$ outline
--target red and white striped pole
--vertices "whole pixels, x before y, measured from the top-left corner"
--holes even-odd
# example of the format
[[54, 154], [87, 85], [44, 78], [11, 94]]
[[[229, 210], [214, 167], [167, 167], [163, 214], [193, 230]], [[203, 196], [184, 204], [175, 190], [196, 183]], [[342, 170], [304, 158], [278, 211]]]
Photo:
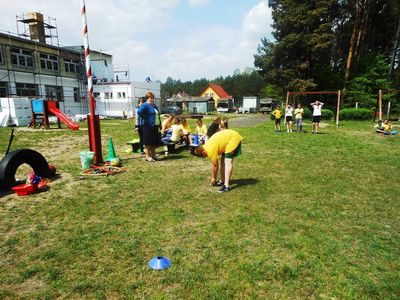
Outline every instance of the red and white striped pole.
[[95, 113], [95, 101], [93, 97], [93, 84], [91, 67], [90, 62], [90, 52], [88, 34], [88, 30], [86, 14], [86, 9], [85, 0], [81, 0], [81, 16], [84, 40], [85, 58], [86, 72], [88, 88], [90, 113], [88, 116], [88, 124], [89, 144], [90, 150], [95, 153], [94, 159], [96, 164], [102, 162], [101, 138], [100, 129], [100, 124], [99, 117]]

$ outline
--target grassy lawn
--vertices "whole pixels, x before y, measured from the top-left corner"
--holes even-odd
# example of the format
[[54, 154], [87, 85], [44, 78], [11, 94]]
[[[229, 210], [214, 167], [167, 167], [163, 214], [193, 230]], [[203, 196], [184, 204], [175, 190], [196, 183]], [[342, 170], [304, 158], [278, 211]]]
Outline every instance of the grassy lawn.
[[[400, 136], [382, 136], [372, 132], [370, 122], [345, 122], [337, 129], [332, 122], [325, 124], [321, 134], [274, 133], [271, 121], [248, 127], [231, 126], [243, 135], [243, 155], [234, 161], [233, 191], [219, 195], [216, 188], [209, 187], [210, 163], [184, 151], [155, 163], [147, 163], [134, 154], [124, 153], [125, 142], [135, 137], [132, 124], [124, 120], [108, 120], [101, 122], [104, 156], [107, 150], [106, 139], [112, 135], [117, 154], [123, 158], [128, 172], [111, 177], [80, 177], [79, 151], [87, 150], [87, 131], [18, 129], [12, 148], [32, 148], [43, 154], [49, 162], [56, 165], [61, 177], [50, 184], [50, 191], [20, 198], [12, 194], [0, 194], [0, 298], [89, 299], [124, 298], [189, 299], [277, 298], [366, 299], [398, 299], [400, 295]], [[146, 264], [155, 255], [165, 255], [173, 263], [167, 271], [152, 271]], [[0, 128], [0, 155], [5, 154], [10, 128]], [[309, 122], [305, 130], [311, 130]]]

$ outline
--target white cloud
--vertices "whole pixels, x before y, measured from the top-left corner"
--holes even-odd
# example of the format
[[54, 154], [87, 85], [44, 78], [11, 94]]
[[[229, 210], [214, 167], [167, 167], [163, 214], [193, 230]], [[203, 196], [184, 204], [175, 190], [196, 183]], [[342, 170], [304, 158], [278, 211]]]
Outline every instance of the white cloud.
[[[99, 0], [95, 1], [86, 1], [89, 36], [91, 45], [105, 49], [110, 48], [109, 44], [120, 43], [136, 33], [145, 31], [149, 32], [159, 30], [165, 27], [170, 20], [170, 10], [178, 4], [180, 0], [133, 0], [129, 1], [107, 0]], [[0, 20], [0, 30], [6, 31], [17, 32], [15, 17], [31, 11], [35, 12], [39, 11], [43, 13], [45, 17], [49, 16], [57, 19], [58, 31], [60, 39], [60, 43], [68, 45], [73, 44], [82, 43], [82, 29], [80, 11], [80, 1], [46, 0], [31, 1], [21, 0], [13, 0], [1, 5], [2, 17]]]
[[[174, 28], [176, 19], [174, 8], [183, 1], [177, 0], [132, 0], [128, 1], [116, 0], [99, 0], [95, 1], [86, 1], [90, 44], [92, 50], [100, 50], [113, 55], [114, 65], [129, 65], [132, 80], [142, 80], [149, 75], [154, 80], [159, 79], [163, 81], [169, 76], [183, 80], [192, 80], [202, 78], [212, 79], [221, 75], [226, 76], [232, 74], [235, 69], [242, 69], [253, 64], [253, 56], [261, 39], [270, 33], [271, 16], [269, 10], [263, 0], [247, 12], [238, 27], [226, 28], [222, 20], [220, 25], [216, 24], [210, 24], [207, 20], [197, 29], [189, 29], [192, 24], [188, 23], [185, 30]], [[0, 7], [2, 14], [0, 21], [0, 30], [16, 32], [15, 15], [33, 11], [40, 11], [46, 16], [57, 18], [58, 31], [61, 45], [75, 45], [83, 43], [82, 30], [79, 1], [47, 0], [28, 1], [24, 0], [3, 1]], [[190, 5], [203, 5], [211, 3], [211, 0], [190, 0]]]
[[261, 38], [271, 34], [272, 30], [271, 23], [272, 25], [272, 15], [271, 10], [266, 3], [266, 1], [262, 1], [257, 5], [250, 10], [246, 15], [243, 24], [243, 29], [246, 39], [256, 40], [255, 39], [259, 41]]

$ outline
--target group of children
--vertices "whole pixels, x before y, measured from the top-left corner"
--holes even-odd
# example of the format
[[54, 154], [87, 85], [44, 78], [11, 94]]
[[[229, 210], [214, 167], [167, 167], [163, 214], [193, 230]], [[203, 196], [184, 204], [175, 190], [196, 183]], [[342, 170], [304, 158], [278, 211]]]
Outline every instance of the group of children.
[[[296, 132], [303, 132], [303, 120], [304, 110], [299, 102], [296, 109], [293, 109], [292, 105], [288, 104], [286, 108], [284, 113], [285, 117], [285, 123], [287, 128], [287, 132], [293, 132], [293, 112], [295, 117], [296, 127]], [[317, 101], [310, 104], [313, 108], [312, 133], [318, 133], [319, 125], [321, 117], [321, 111], [324, 104], [321, 102]], [[275, 132], [281, 132], [281, 121], [283, 114], [282, 108], [278, 105], [276, 109], [271, 113], [275, 118]]]
[[[303, 130], [302, 126], [303, 124], [302, 120], [303, 120], [304, 109], [302, 108], [301, 104], [298, 104], [296, 109], [294, 110], [296, 125], [296, 131], [298, 131], [299, 132]], [[285, 123], [287, 128], [287, 132], [293, 132], [293, 108], [290, 104], [286, 107], [285, 114]], [[283, 111], [282, 111], [280, 106], [276, 106], [278, 107], [272, 112], [272, 116], [273, 114], [275, 118], [275, 132], [280, 132], [281, 130], [281, 120], [283, 115]]]
[[380, 120], [378, 122], [374, 127], [375, 131], [378, 133], [382, 133], [386, 135], [392, 135], [397, 134], [397, 130], [393, 130], [392, 122], [388, 120], [385, 119], [384, 121]]
[[194, 131], [192, 131], [191, 127], [188, 123], [185, 117], [179, 118], [172, 115], [166, 115], [166, 117], [163, 121], [161, 127], [161, 142], [165, 145], [172, 143], [179, 143], [188, 145], [193, 144], [194, 138], [198, 144], [202, 144], [216, 132], [224, 128], [228, 128], [228, 119], [226, 118], [216, 117], [213, 121], [208, 128], [203, 122], [202, 118], [197, 119], [196, 124]]

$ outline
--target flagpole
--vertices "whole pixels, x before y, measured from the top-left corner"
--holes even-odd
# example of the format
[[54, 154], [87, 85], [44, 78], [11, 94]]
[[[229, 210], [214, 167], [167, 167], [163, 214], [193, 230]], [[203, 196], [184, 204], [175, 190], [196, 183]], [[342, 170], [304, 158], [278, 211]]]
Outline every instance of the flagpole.
[[86, 14], [86, 9], [85, 0], [81, 0], [81, 18], [83, 31], [85, 58], [86, 73], [88, 89], [89, 101], [89, 112], [91, 112], [87, 115], [88, 124], [89, 146], [90, 150], [94, 152], [94, 162], [98, 164], [103, 162], [101, 144], [101, 137], [99, 116], [95, 114], [95, 108], [96, 104], [93, 95], [93, 84], [91, 67], [90, 62], [90, 52], [88, 34], [88, 30]]

